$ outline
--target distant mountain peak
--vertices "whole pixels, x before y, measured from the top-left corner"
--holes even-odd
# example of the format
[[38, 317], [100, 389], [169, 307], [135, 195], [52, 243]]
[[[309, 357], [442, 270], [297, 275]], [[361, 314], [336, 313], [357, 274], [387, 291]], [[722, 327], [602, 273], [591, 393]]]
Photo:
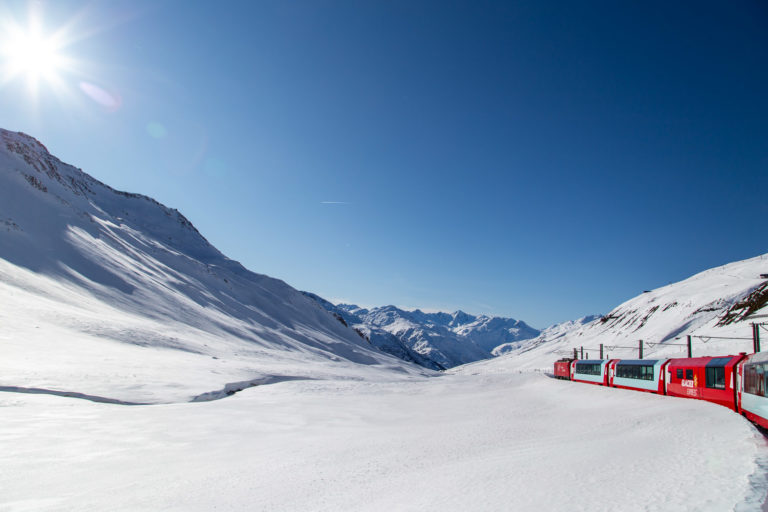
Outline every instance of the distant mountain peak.
[[474, 315], [458, 310], [451, 312], [425, 312], [419, 308], [409, 310], [390, 305], [366, 309], [350, 304], [333, 305], [321, 299], [320, 303], [329, 310], [341, 314], [349, 324], [370, 334], [371, 343], [380, 345], [391, 353], [397, 352], [410, 360], [414, 360], [431, 368], [449, 368], [457, 365], [491, 357], [494, 347], [503, 344], [516, 344], [539, 335], [539, 331], [518, 320], [510, 318]]

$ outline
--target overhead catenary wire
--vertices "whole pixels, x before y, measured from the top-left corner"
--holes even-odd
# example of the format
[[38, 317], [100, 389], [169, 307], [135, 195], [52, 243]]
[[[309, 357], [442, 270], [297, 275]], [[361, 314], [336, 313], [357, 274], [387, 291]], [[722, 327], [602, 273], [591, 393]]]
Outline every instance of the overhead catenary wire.
[[651, 348], [658, 345], [669, 346], [678, 346], [687, 347], [687, 342], [686, 344], [680, 343], [666, 343], [662, 341], [663, 342], [644, 342]]
[[701, 339], [703, 343], [706, 343], [712, 339], [720, 339], [743, 340], [752, 340], [752, 337], [736, 337], [730, 336], [726, 337], [720, 336], [713, 336], [697, 335], [693, 335], [690, 337]]
[[[553, 352], [560, 355], [572, 355], [576, 356], [578, 351], [583, 353], [590, 351], [600, 351], [601, 355], [604, 351], [623, 350], [629, 350], [638, 351], [642, 360], [643, 356], [642, 345], [644, 345], [650, 348], [674, 346], [681, 347], [688, 347], [689, 355], [688, 357], [692, 357], [691, 345], [690, 341], [694, 338], [700, 340], [705, 344], [714, 339], [723, 340], [748, 340], [755, 341], [755, 352], [760, 352], [758, 339], [755, 332], [762, 328], [768, 331], [768, 322], [752, 323], [755, 334], [751, 337], [729, 336], [701, 335], [687, 335], [689, 343], [669, 343], [664, 341], [656, 342], [650, 342], [642, 340], [638, 340], [638, 346], [633, 346], [611, 345], [601, 344], [600, 347], [574, 347], [571, 349], [561, 349]], [[680, 340], [683, 336], [676, 336], [674, 340]]]

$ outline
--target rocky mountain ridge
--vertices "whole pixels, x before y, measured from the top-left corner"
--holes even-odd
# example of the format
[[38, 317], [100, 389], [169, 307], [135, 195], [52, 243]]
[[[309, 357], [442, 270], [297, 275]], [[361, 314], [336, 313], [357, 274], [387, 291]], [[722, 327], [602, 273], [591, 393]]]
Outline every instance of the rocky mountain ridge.
[[517, 319], [482, 315], [473, 315], [460, 310], [451, 313], [443, 312], [426, 313], [420, 310], [407, 310], [391, 305], [367, 309], [353, 304], [333, 304], [313, 294], [308, 294], [339, 318], [365, 336], [372, 344], [389, 353], [432, 369], [444, 369], [491, 357], [495, 348], [500, 345], [513, 346], [539, 335], [540, 331]]

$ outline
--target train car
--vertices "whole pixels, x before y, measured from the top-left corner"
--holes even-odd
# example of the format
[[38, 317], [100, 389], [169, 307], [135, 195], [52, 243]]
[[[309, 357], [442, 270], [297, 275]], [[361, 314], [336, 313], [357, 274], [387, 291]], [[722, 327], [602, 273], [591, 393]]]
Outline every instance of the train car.
[[608, 385], [608, 369], [609, 360], [576, 360], [573, 364], [573, 369], [572, 380], [578, 382], [583, 382], [601, 385]]
[[571, 363], [575, 360], [572, 358], [562, 358], [554, 363], [554, 376], [559, 379], [571, 380]]
[[739, 382], [738, 389], [738, 394], [739, 411], [749, 420], [764, 428], [768, 428], [768, 394], [766, 390], [768, 386], [768, 352], [747, 355], [738, 367]]
[[681, 358], [671, 359], [666, 367], [665, 385], [667, 395], [698, 399], [709, 401], [725, 406], [735, 411], [738, 410], [737, 401], [737, 365], [745, 358], [745, 354], [714, 357]]
[[711, 357], [665, 359], [655, 360], [586, 360], [564, 359], [555, 363], [556, 376], [576, 381], [681, 397], [705, 400], [722, 405], [738, 412], [760, 427], [768, 430], [768, 352], [749, 355], [745, 354]]
[[651, 360], [639, 359], [641, 360], [611, 360], [608, 369], [608, 385], [618, 388], [630, 389], [655, 393], [664, 394], [664, 371], [669, 359]]

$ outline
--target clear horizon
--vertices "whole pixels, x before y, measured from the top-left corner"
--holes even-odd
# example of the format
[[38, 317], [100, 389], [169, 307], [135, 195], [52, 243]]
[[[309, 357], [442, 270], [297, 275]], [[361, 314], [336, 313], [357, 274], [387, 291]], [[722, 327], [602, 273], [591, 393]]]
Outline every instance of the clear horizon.
[[[768, 158], [768, 69], [768, 6], [760, 3], [660, 2], [626, 5], [598, 1], [577, 4], [398, 2], [360, 5], [349, 2], [231, 2], [224, 6], [172, 0], [157, 2], [6, 2], [0, 9], [1, 127], [34, 135], [56, 156], [117, 189], [144, 194], [180, 211], [224, 254], [249, 268], [334, 301], [513, 317], [537, 328], [609, 310], [644, 291], [683, 279], [705, 269], [766, 253]], [[38, 39], [21, 37], [36, 31]]]

